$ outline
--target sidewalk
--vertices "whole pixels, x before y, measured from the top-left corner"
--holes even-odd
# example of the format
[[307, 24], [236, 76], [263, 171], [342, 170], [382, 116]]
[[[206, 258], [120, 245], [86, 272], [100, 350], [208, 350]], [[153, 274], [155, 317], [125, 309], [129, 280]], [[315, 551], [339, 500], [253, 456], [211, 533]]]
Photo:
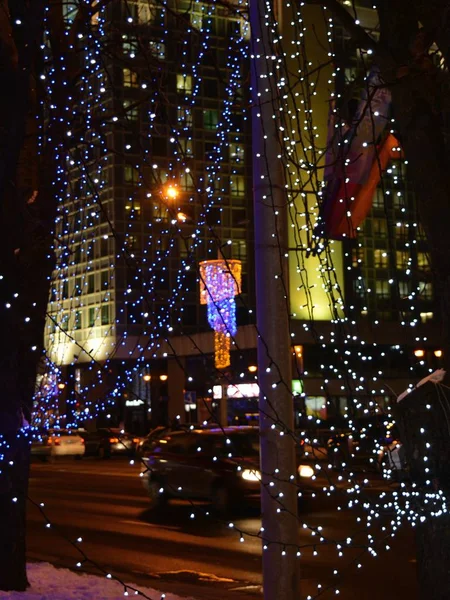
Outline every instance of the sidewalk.
[[81, 573], [76, 573], [67, 569], [58, 569], [48, 563], [30, 563], [27, 568], [30, 587], [26, 592], [0, 592], [0, 599], [17, 600], [122, 600], [127, 597], [144, 598], [152, 600], [188, 600], [172, 594], [164, 594], [151, 588], [141, 587], [136, 584], [123, 584], [111, 578]]

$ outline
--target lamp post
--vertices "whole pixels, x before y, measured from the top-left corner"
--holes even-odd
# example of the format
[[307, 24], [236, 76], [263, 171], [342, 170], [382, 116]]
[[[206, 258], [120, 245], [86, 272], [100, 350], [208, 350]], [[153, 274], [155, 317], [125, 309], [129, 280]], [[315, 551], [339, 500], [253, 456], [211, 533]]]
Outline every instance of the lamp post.
[[290, 435], [280, 435], [279, 425], [292, 431], [294, 427], [289, 319], [288, 246], [287, 237], [288, 207], [283, 160], [283, 145], [277, 119], [280, 102], [277, 74], [282, 61], [278, 61], [274, 32], [277, 28], [275, 10], [279, 0], [250, 0], [252, 122], [255, 252], [256, 292], [258, 339], [258, 366], [260, 423], [261, 505], [263, 536], [263, 588], [265, 600], [295, 600], [299, 598], [299, 568], [296, 554], [298, 547], [297, 490], [291, 478], [296, 476], [296, 470], [294, 442]]

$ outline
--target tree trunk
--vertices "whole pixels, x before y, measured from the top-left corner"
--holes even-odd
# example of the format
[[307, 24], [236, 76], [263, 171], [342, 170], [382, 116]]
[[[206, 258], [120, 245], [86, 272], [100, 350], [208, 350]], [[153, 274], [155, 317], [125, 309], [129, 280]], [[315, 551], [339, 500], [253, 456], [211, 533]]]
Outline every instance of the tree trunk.
[[416, 532], [417, 569], [421, 600], [447, 600], [450, 596], [450, 516], [446, 514], [434, 517], [429, 514], [442, 508], [442, 501], [424, 503], [424, 494], [442, 492], [447, 495], [450, 491], [450, 393], [447, 387], [439, 384], [426, 383], [415, 390], [397, 405], [395, 410], [397, 422], [400, 430], [400, 438], [405, 448], [406, 457], [410, 470], [411, 479], [420, 491], [421, 498], [412, 508], [426, 520], [418, 523]]

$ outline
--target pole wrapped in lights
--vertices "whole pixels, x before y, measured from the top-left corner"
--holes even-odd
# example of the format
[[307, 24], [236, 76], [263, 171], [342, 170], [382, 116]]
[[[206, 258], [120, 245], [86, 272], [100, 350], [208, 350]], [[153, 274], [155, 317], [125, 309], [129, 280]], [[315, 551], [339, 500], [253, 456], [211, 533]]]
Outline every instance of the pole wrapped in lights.
[[240, 260], [215, 259], [200, 262], [200, 304], [207, 304], [207, 316], [209, 325], [214, 329], [215, 365], [219, 370], [230, 365], [230, 349], [231, 341], [230, 336], [234, 336], [237, 331], [235, 302], [234, 297], [241, 293], [241, 281], [242, 265]]

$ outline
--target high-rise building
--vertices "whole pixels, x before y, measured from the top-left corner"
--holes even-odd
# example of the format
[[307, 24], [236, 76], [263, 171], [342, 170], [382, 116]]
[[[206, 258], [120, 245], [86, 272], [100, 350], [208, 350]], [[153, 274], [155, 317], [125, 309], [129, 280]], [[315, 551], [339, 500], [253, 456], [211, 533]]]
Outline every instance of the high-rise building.
[[[67, 193], [60, 203], [55, 235], [56, 267], [53, 277], [46, 330], [46, 346], [49, 358], [71, 375], [73, 389], [83, 408], [90, 409], [118, 374], [127, 385], [149, 370], [149, 361], [156, 352], [160, 338], [172, 334], [189, 334], [209, 330], [205, 307], [199, 304], [198, 263], [203, 260], [222, 258], [242, 261], [242, 292], [237, 301], [237, 317], [240, 324], [251, 322], [254, 303], [252, 271], [252, 216], [250, 132], [248, 113], [248, 61], [247, 56], [248, 26], [240, 12], [240, 2], [226, 4], [180, 0], [165, 1], [127, 0], [111, 5], [92, 19], [90, 31], [79, 40], [81, 101], [69, 136]], [[77, 4], [69, 1], [64, 6], [68, 29], [77, 17]], [[99, 377], [97, 364], [104, 366], [106, 361], [110, 365]], [[92, 403], [85, 398], [89, 384]]]
[[[242, 293], [237, 299], [237, 317], [242, 344], [233, 350], [229, 381], [240, 412], [251, 414], [256, 402], [255, 371], [246, 369], [255, 364], [255, 330], [244, 326], [254, 322], [251, 147], [249, 100], [249, 29], [244, 0], [230, 2], [182, 0], [127, 0], [109, 5], [93, 18], [89, 32], [79, 38], [81, 102], [69, 133], [67, 194], [61, 201], [55, 236], [56, 264], [45, 332], [48, 358], [62, 369], [55, 377], [63, 377], [72, 412], [94, 413], [99, 404], [106, 410], [115, 397], [133, 409], [155, 407], [155, 397], [181, 395], [186, 387], [203, 396], [216, 383], [206, 306], [199, 304], [199, 261], [220, 258], [242, 260]], [[279, 3], [288, 82], [283, 102], [287, 184], [290, 207], [290, 290], [295, 391], [306, 396], [306, 408], [311, 414], [324, 415], [323, 405], [341, 413], [356, 398], [374, 398], [380, 403], [406, 386], [417, 362], [429, 366], [420, 352], [429, 353], [431, 362], [440, 358], [430, 333], [425, 348], [423, 323], [433, 318], [433, 300], [426, 251], [404, 158], [391, 162], [375, 194], [372, 209], [355, 238], [332, 242], [323, 253], [314, 237], [323, 185], [324, 149], [327, 145], [330, 97], [338, 97], [354, 82], [340, 109], [342, 115], [354, 113], [371, 59], [322, 8]], [[356, 4], [360, 21], [373, 36], [377, 36], [376, 14], [369, 2], [345, 3], [351, 12]], [[69, 0], [64, 8], [68, 27], [76, 19], [77, 5]], [[222, 384], [214, 392], [218, 398], [225, 391]], [[366, 383], [357, 383], [363, 368]]]

